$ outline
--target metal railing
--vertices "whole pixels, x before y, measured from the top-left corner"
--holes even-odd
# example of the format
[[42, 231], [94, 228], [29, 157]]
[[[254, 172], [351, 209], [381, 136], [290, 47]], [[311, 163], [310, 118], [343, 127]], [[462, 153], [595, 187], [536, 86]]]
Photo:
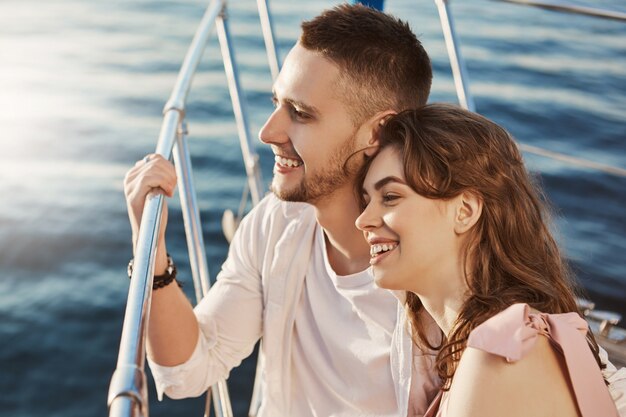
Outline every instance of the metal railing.
[[542, 8], [555, 11], [572, 13], [602, 18], [622, 21], [626, 21], [626, 13], [617, 11], [577, 5], [564, 2], [552, 1], [526, 0], [494, 0], [498, 1]]
[[[469, 80], [463, 58], [459, 47], [449, 6], [449, 0], [435, 0], [438, 9], [456, 91], [459, 103], [462, 107], [471, 111], [476, 111], [474, 100], [469, 88]], [[626, 177], [626, 169], [596, 162], [531, 145], [518, 142], [519, 148], [525, 152], [561, 161], [571, 165], [595, 170], [619, 177]], [[568, 4], [542, 1], [518, 0], [494, 0], [496, 1], [537, 7], [564, 12], [569, 12], [596, 17], [626, 21], [626, 14], [602, 9], [577, 6]]]
[[278, 76], [280, 68], [280, 62], [277, 48], [275, 44], [272, 20], [268, 4], [266, 0], [257, 0], [257, 4], [262, 30], [264, 40], [268, 58], [268, 62], [270, 67], [272, 78], [275, 82]]
[[[193, 184], [191, 162], [186, 140], [185, 105], [190, 86], [214, 24], [218, 35], [247, 175], [247, 188], [251, 194], [254, 205], [261, 199], [262, 183], [257, 156], [252, 147], [248, 125], [248, 119], [240, 88], [239, 73], [234, 57], [226, 17], [226, 0], [213, 0], [207, 9], [185, 57], [172, 93], [164, 108], [164, 116], [156, 148], [157, 153], [168, 159], [173, 156], [175, 163], [196, 298], [198, 303], [209, 289], [209, 275], [200, 223], [200, 216]], [[151, 194], [147, 197], [140, 227], [122, 331], [118, 361], [109, 388], [108, 401], [110, 417], [145, 417], [149, 416], [145, 364], [145, 344], [147, 324], [152, 297], [152, 281], [162, 209], [164, 203], [162, 195]], [[216, 417], [232, 417], [232, 409], [225, 381], [218, 381], [211, 389]], [[208, 395], [205, 416], [209, 415], [211, 399]]]
[[458, 44], [456, 36], [455, 28], [448, 4], [448, 0], [434, 0], [438, 9], [442, 29], [452, 71], [455, 88], [460, 105], [464, 108], [471, 111], [475, 111], [475, 103], [469, 89], [469, 80], [463, 59]]

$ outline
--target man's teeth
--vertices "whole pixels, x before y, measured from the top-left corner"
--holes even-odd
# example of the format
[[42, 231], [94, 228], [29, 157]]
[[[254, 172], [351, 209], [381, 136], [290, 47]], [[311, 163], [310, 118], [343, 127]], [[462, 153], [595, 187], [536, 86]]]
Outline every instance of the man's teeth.
[[398, 244], [396, 243], [389, 243], [387, 244], [376, 244], [371, 246], [370, 253], [372, 257], [376, 256], [380, 253], [390, 251], [396, 248]]
[[275, 162], [283, 166], [290, 167], [297, 167], [301, 165], [302, 164], [300, 161], [292, 159], [281, 157], [277, 155], [275, 157]]

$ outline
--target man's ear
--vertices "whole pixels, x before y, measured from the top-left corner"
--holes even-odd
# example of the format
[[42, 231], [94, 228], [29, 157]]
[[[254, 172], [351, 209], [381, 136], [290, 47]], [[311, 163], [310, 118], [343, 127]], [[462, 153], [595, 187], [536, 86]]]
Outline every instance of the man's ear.
[[478, 221], [482, 213], [483, 203], [483, 199], [472, 192], [466, 191], [459, 196], [455, 211], [454, 228], [456, 234], [463, 234], [470, 230]]
[[382, 128], [385, 124], [388, 119], [398, 113], [394, 110], [385, 110], [377, 113], [365, 122], [364, 125], [368, 138], [366, 146], [365, 153], [367, 156], [371, 156], [375, 153], [378, 148], [379, 144], [379, 138], [380, 132]]

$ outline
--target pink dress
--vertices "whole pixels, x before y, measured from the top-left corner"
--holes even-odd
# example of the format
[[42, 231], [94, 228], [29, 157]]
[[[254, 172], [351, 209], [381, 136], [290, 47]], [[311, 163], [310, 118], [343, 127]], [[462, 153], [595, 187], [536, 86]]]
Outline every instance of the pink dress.
[[[601, 372], [585, 338], [588, 327], [586, 321], [575, 313], [555, 314], [531, 313], [528, 304], [515, 304], [484, 322], [473, 330], [470, 334], [467, 345], [504, 358], [508, 362], [515, 362], [523, 358], [533, 347], [539, 334], [549, 337], [556, 351], [564, 357], [580, 414], [584, 417], [619, 417], [617, 410], [602, 377]], [[423, 417], [446, 417], [448, 392], [440, 391]]]

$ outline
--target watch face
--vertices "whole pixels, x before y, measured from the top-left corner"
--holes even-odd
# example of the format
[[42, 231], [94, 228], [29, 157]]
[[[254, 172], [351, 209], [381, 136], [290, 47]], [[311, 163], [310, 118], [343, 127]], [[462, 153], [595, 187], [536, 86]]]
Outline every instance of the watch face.
[[[167, 258], [168, 260], [168, 266], [164, 274], [160, 276], [154, 276], [156, 277], [160, 277], [167, 278], [171, 276], [175, 278], [177, 270], [176, 271], [176, 266], [171, 256], [168, 254]], [[129, 261], [127, 268], [127, 272], [129, 279], [132, 277], [133, 268], [134, 262], [134, 258]]]
[[134, 258], [130, 260], [127, 267], [127, 272], [129, 279], [132, 277], [133, 266], [134, 262]]

